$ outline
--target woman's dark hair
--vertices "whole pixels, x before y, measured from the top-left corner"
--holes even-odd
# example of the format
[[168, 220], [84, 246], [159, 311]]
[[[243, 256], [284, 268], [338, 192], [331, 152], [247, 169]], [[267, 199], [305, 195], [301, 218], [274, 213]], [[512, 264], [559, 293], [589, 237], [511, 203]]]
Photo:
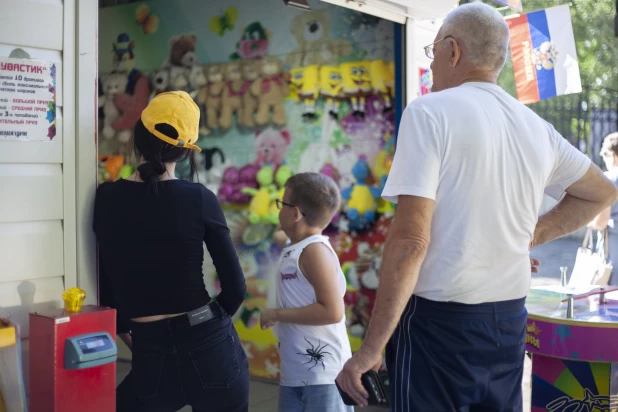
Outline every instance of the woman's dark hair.
[[[133, 138], [134, 144], [134, 150], [137, 160], [143, 159], [144, 163], [137, 168], [140, 177], [146, 184], [153, 185], [156, 192], [156, 184], [159, 180], [160, 176], [166, 172], [165, 163], [171, 163], [186, 160], [188, 159], [190, 164], [190, 173], [189, 180], [193, 181], [196, 171], [196, 164], [193, 150], [185, 148], [175, 147], [161, 140], [147, 130], [141, 119], [135, 125]], [[161, 123], [155, 126], [156, 130], [171, 138], [178, 139], [178, 133], [174, 127], [168, 124]]]

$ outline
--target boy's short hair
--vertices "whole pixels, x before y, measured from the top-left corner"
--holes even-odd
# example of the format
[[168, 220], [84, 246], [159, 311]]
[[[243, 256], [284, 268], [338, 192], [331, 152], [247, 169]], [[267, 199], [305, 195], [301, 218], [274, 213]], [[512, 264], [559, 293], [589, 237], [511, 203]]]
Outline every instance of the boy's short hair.
[[618, 132], [610, 134], [606, 136], [603, 142], [601, 151], [601, 155], [604, 156], [607, 154], [614, 154], [618, 156]]
[[285, 185], [286, 190], [288, 190], [291, 202], [296, 206], [304, 213], [307, 224], [313, 227], [325, 228], [339, 208], [341, 201], [340, 191], [336, 183], [330, 177], [317, 173], [300, 173], [289, 178]]

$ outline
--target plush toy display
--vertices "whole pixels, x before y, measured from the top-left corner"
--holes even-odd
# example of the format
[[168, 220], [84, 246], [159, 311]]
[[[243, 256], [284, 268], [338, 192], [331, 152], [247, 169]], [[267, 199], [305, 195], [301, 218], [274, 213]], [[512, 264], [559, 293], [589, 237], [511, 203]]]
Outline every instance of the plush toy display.
[[258, 59], [267, 55], [268, 54], [269, 38], [269, 32], [264, 28], [260, 22], [255, 21], [251, 23], [244, 28], [240, 39], [236, 46], [236, 52], [229, 56], [231, 61], [239, 60]]
[[201, 183], [214, 193], [217, 194], [219, 191], [223, 181], [224, 174], [230, 166], [226, 161], [224, 153], [220, 148], [214, 147], [215, 148], [203, 149], [202, 152], [197, 156], [198, 162], [198, 181]]
[[327, 110], [332, 118], [338, 119], [339, 108], [341, 102], [345, 97], [343, 90], [343, 86], [341, 74], [341, 70], [337, 67], [333, 66], [322, 66], [320, 69], [319, 79], [320, 83], [320, 96], [326, 100], [326, 105], [325, 110]]
[[286, 124], [286, 118], [284, 108], [284, 100], [289, 93], [289, 86], [283, 75], [283, 64], [278, 58], [270, 56], [260, 59], [258, 68], [261, 78], [257, 79], [251, 86], [250, 90], [252, 94], [258, 98], [258, 108], [255, 119], [257, 125], [262, 126], [270, 122], [272, 111], [272, 123], [278, 126], [282, 126]]
[[169, 55], [162, 65], [162, 68], [169, 68], [175, 66], [179, 66], [189, 68], [200, 64], [195, 52], [197, 40], [196, 34], [181, 34], [176, 36], [171, 37], [169, 41]]
[[293, 176], [293, 174], [290, 168], [287, 164], [282, 164], [277, 170], [275, 174], [275, 182], [279, 189], [275, 191], [272, 197], [271, 202], [270, 223], [277, 225], [279, 224], [279, 209], [277, 208], [276, 201], [278, 199], [282, 201], [285, 190], [285, 185], [289, 178]]
[[239, 169], [233, 166], [226, 168], [222, 176], [222, 181], [220, 186], [217, 192], [219, 198], [222, 203], [233, 203], [234, 193], [235, 189], [238, 184], [239, 180]]
[[354, 115], [360, 117], [364, 117], [365, 111], [365, 102], [366, 96], [372, 89], [369, 74], [369, 64], [366, 62], [347, 62], [341, 64], [341, 72], [343, 83], [343, 89], [346, 95], [351, 100], [351, 104]]
[[319, 67], [315, 65], [305, 67], [292, 69], [291, 74], [291, 81], [294, 86], [298, 100], [305, 104], [305, 109], [303, 113], [303, 117], [310, 120], [315, 118], [315, 104], [320, 92], [319, 79]]
[[[339, 186], [339, 182], [340, 178], [338, 171], [332, 163], [326, 163], [319, 172], [319, 173], [329, 177]], [[337, 221], [340, 215], [340, 211], [338, 210], [333, 217], [330, 224], [334, 225]]]
[[116, 72], [114, 72], [102, 76], [102, 83], [103, 95], [99, 97], [98, 106], [103, 109], [103, 116], [104, 114], [102, 134], [106, 139], [111, 139], [117, 134], [113, 127], [114, 122], [119, 118], [120, 112], [114, 102], [114, 98], [118, 93], [122, 93], [125, 91], [127, 84], [127, 78], [125, 74]]
[[207, 127], [212, 130], [213, 129], [219, 129], [219, 118], [222, 107], [221, 97], [224, 87], [222, 66], [218, 64], [208, 65], [206, 71], [206, 75], [208, 82], [206, 94], [205, 98], [206, 116]]
[[389, 85], [393, 83], [392, 77], [393, 75], [387, 63], [382, 60], [375, 60], [370, 62], [370, 71], [371, 85], [374, 92], [382, 97], [384, 101], [384, 113], [392, 110], [391, 90]]
[[239, 182], [235, 192], [234, 198], [233, 202], [240, 205], [244, 204], [248, 204], [251, 200], [251, 196], [242, 192], [242, 188], [252, 188], [256, 189], [260, 186], [257, 180], [257, 175], [261, 167], [253, 164], [248, 164], [239, 169]]
[[170, 90], [177, 91], [189, 91], [189, 83], [187, 69], [183, 67], [177, 66], [173, 66], [169, 69], [170, 77]]
[[168, 91], [170, 86], [169, 70], [163, 69], [162, 70], [158, 70], [154, 72], [151, 80], [152, 86], [152, 91], [150, 95], [149, 100], [150, 101], [159, 94]]
[[232, 127], [233, 123], [233, 115], [235, 114], [238, 121], [242, 116], [242, 97], [247, 91], [250, 85], [242, 79], [242, 66], [240, 61], [228, 63], [224, 68], [224, 74], [225, 86], [222, 93], [222, 109], [219, 124], [222, 129], [228, 129]]
[[365, 158], [361, 157], [353, 167], [352, 172], [356, 180], [355, 184], [343, 190], [342, 197], [346, 202], [345, 209], [349, 222], [349, 228], [356, 231], [366, 229], [375, 221], [377, 205], [376, 199], [380, 197], [380, 193], [379, 188], [369, 187], [366, 182], [370, 175], [370, 168]]
[[242, 88], [244, 91], [242, 95], [242, 108], [238, 121], [239, 125], [245, 127], [251, 127], [255, 126], [255, 122], [254, 118], [258, 105], [258, 100], [248, 89], [251, 85], [254, 82], [259, 79], [259, 74], [257, 70], [257, 62], [251, 61], [247, 61], [242, 63], [242, 75], [244, 82]]
[[291, 134], [286, 130], [277, 130], [270, 128], [263, 131], [257, 131], [255, 134], [256, 164], [260, 166], [267, 164], [279, 165], [283, 163], [289, 146], [291, 142]]
[[99, 158], [99, 183], [115, 181], [119, 179], [127, 179], [134, 171], [132, 166], [125, 164], [125, 157], [121, 155], [108, 155], [110, 156], [100, 155]]
[[264, 165], [257, 174], [257, 180], [259, 185], [259, 189], [249, 188], [243, 188], [242, 192], [251, 196], [253, 196], [249, 205], [249, 220], [252, 224], [263, 223], [270, 223], [270, 208], [271, 202], [276, 195], [276, 187], [273, 183], [274, 179], [274, 174], [273, 167], [269, 165]]
[[190, 96], [197, 102], [197, 97], [200, 92], [207, 84], [207, 80], [202, 66], [195, 66], [191, 67], [188, 71], [188, 87]]
[[395, 91], [394, 87], [395, 81], [395, 68], [394, 61], [390, 61], [388, 64], [388, 69], [389, 67], [390, 74], [388, 78], [387, 85], [391, 94], [391, 99], [395, 99]]
[[327, 65], [337, 61], [342, 57], [349, 56], [352, 52], [352, 44], [345, 40], [330, 38], [331, 18], [331, 12], [325, 8], [313, 10], [300, 13], [293, 19], [290, 25], [290, 31], [297, 41], [299, 48], [288, 54], [286, 62], [293, 67], [309, 65]]

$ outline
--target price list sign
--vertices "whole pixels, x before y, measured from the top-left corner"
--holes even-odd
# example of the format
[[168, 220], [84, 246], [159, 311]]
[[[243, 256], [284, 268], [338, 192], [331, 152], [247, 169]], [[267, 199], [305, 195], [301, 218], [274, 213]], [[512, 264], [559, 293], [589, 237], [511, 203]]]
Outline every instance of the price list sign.
[[37, 60], [0, 58], [0, 139], [32, 141], [51, 140], [56, 136], [56, 64]]

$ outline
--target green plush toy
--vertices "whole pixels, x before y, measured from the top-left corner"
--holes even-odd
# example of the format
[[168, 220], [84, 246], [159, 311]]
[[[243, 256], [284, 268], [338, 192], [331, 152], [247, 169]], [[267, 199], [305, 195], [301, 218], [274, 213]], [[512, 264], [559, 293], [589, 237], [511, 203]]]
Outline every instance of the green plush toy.
[[288, 179], [294, 175], [290, 168], [287, 164], [282, 164], [278, 169], [275, 175], [275, 181], [280, 190], [273, 193], [271, 200], [270, 212], [269, 219], [272, 224], [277, 225], [279, 224], [279, 211], [276, 204], [276, 199], [282, 200], [285, 190], [285, 185]]
[[257, 181], [259, 185], [259, 189], [256, 189], [247, 187], [242, 189], [242, 193], [244, 193], [252, 196], [252, 199], [249, 205], [249, 220], [252, 224], [263, 223], [271, 223], [270, 212], [270, 205], [273, 198], [273, 193], [276, 193], [276, 187], [274, 184], [274, 171], [273, 167], [269, 165], [265, 165], [257, 172]]

